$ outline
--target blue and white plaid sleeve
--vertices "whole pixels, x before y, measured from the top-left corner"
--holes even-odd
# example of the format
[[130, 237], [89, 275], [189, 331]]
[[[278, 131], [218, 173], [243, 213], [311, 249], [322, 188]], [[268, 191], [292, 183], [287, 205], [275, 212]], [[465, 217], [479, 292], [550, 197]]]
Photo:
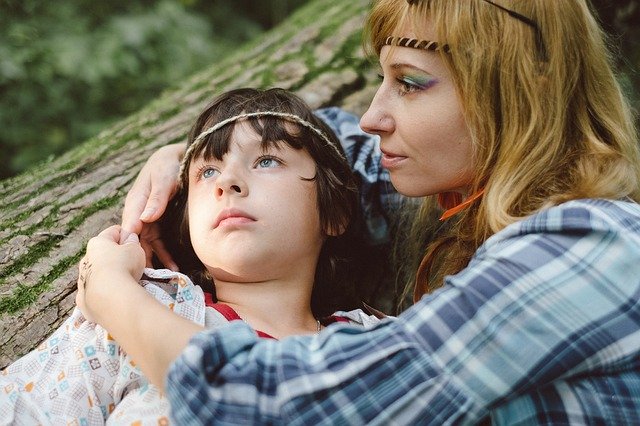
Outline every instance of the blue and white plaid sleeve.
[[388, 171], [380, 166], [381, 153], [378, 136], [366, 133], [359, 127], [359, 120], [356, 116], [336, 107], [317, 109], [314, 113], [332, 129], [339, 139], [358, 181], [363, 212], [371, 243], [375, 244], [386, 243], [389, 238], [389, 228], [390, 222], [397, 212], [403, 198], [392, 185]]
[[473, 424], [490, 416], [494, 423], [575, 424], [640, 424], [640, 207], [635, 203], [586, 200], [566, 203], [511, 226], [488, 239], [465, 270], [446, 279], [446, 286], [428, 296], [394, 320], [389, 318], [370, 330], [335, 324], [316, 336], [294, 337], [278, 342], [259, 340], [246, 325], [235, 323], [220, 331], [198, 333], [169, 370], [167, 389], [176, 423], [267, 424]]

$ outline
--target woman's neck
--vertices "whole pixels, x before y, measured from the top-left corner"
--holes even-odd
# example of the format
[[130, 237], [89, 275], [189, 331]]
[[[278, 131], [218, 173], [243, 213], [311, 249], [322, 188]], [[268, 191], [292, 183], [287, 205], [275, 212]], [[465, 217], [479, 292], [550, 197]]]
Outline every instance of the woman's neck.
[[216, 280], [216, 296], [219, 302], [227, 304], [237, 312], [239, 316], [253, 328], [264, 332], [278, 339], [291, 335], [300, 334], [308, 334], [317, 332], [318, 324], [311, 311], [310, 304], [313, 279], [309, 280], [272, 280], [257, 282], [227, 282]]

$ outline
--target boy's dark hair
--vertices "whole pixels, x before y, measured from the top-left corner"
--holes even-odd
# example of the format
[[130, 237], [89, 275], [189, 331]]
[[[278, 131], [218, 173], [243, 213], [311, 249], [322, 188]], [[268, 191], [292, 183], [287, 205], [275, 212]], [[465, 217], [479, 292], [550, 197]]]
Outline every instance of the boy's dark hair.
[[[283, 141], [295, 149], [306, 149], [316, 163], [316, 175], [311, 179], [316, 182], [317, 200], [321, 228], [326, 236], [317, 265], [311, 301], [311, 309], [316, 317], [326, 316], [338, 309], [349, 309], [357, 305], [355, 288], [362, 276], [360, 271], [365, 263], [361, 213], [358, 198], [357, 183], [349, 165], [343, 156], [344, 152], [334, 133], [323, 121], [316, 117], [306, 103], [295, 95], [282, 89], [261, 90], [245, 88], [229, 91], [217, 97], [200, 115], [189, 133], [188, 146], [205, 130], [225, 119], [244, 113], [271, 111], [293, 114], [310, 123], [325, 134], [338, 150], [331, 149], [319, 135], [307, 128], [276, 117], [264, 116], [245, 120], [262, 139], [263, 145]], [[186, 206], [188, 185], [183, 185], [171, 203], [162, 223], [166, 243], [181, 271], [192, 277], [193, 281], [215, 295], [215, 289], [204, 267], [195, 254], [190, 242]], [[205, 144], [191, 158], [221, 159], [228, 150], [235, 122], [206, 136]], [[344, 230], [340, 235], [331, 236], [335, 231]]]

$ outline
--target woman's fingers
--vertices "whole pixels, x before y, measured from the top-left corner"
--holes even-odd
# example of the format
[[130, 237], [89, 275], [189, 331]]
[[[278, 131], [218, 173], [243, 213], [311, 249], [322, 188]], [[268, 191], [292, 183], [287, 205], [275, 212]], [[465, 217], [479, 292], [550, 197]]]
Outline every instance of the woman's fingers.
[[149, 198], [150, 188], [146, 187], [146, 183], [139, 183], [137, 179], [133, 186], [128, 193], [126, 198], [122, 216], [122, 229], [128, 233], [124, 237], [125, 239], [129, 232], [139, 234], [142, 229], [143, 223], [140, 218]]
[[177, 187], [177, 182], [174, 175], [157, 178], [157, 180], [152, 182], [152, 190], [145, 205], [144, 209], [140, 216], [140, 220], [143, 222], [148, 223], [154, 222], [160, 218], [164, 212]]
[[75, 303], [82, 313], [86, 320], [90, 322], [94, 322], [94, 321], [87, 308], [86, 303], [86, 294], [85, 290], [86, 286], [86, 282], [90, 273], [89, 265], [87, 256], [84, 256], [80, 261], [78, 265], [79, 272], [78, 276], [77, 285], [77, 290], [75, 298]]
[[155, 254], [157, 258], [164, 267], [173, 270], [177, 272], [178, 268], [171, 255], [167, 249], [161, 237], [161, 230], [159, 224], [154, 222], [155, 223], [145, 224], [140, 235], [140, 241], [145, 252], [147, 267], [151, 267], [153, 255]]
[[181, 157], [184, 151], [184, 147], [181, 143], [162, 147], [152, 155], [144, 166], [126, 197], [122, 220], [122, 225], [126, 232], [140, 234], [143, 224], [153, 222], [160, 218], [164, 212], [169, 201], [176, 191], [178, 182], [178, 173], [180, 166]]
[[151, 242], [151, 246], [153, 251], [162, 265], [167, 268], [173, 271], [180, 271], [177, 265], [174, 261], [171, 255], [160, 238], [159, 238]]
[[145, 265], [148, 269], [153, 267], [153, 251], [152, 247], [150, 243], [144, 240], [140, 240], [140, 244], [143, 249], [145, 256]]
[[121, 226], [119, 225], [114, 225], [105, 229], [99, 233], [97, 237], [98, 237], [112, 241], [119, 244], [121, 236]]

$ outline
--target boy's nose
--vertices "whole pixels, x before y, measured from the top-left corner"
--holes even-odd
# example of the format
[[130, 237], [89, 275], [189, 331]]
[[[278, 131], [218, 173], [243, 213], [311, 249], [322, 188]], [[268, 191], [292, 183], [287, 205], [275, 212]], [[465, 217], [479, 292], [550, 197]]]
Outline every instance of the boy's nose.
[[246, 196], [248, 193], [248, 188], [245, 181], [237, 174], [233, 174], [227, 171], [224, 172], [219, 176], [216, 182], [215, 194], [218, 198], [223, 196], [226, 192], [226, 195], [235, 195]]
[[224, 187], [219, 186], [217, 189], [217, 194], [218, 196], [222, 196], [225, 191], [232, 193], [242, 194], [242, 190], [240, 186], [238, 185], [231, 185], [226, 189], [222, 188]]

